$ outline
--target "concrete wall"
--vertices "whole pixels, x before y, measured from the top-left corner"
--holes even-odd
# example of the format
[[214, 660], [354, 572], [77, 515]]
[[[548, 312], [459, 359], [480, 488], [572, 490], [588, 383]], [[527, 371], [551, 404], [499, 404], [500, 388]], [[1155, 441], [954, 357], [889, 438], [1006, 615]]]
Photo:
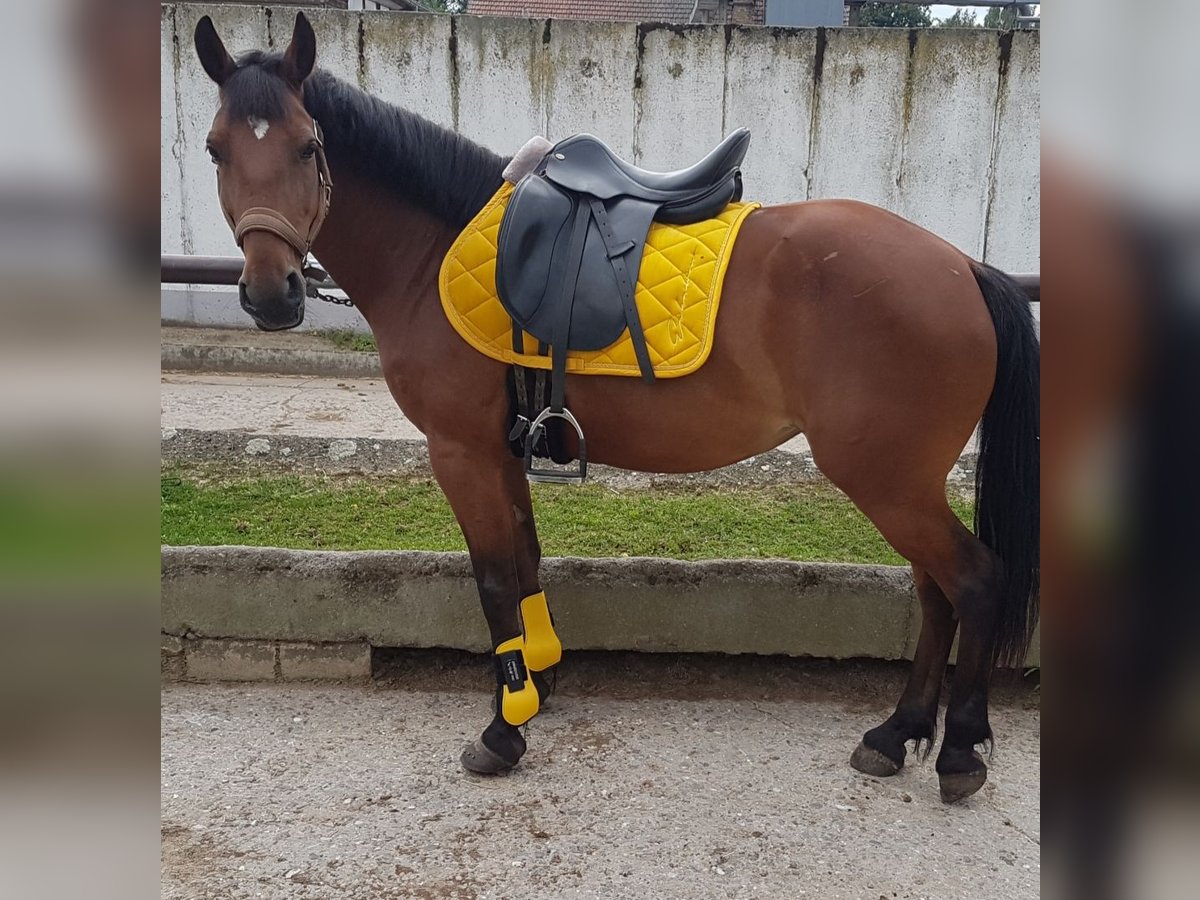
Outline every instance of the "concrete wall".
[[[683, 561], [645, 558], [603, 559], [546, 558], [540, 571], [565, 648], [579, 649], [770, 654], [832, 658], [912, 659], [922, 618], [908, 568], [752, 560]], [[396, 647], [449, 647], [486, 653], [490, 644], [467, 554], [407, 551], [325, 552], [227, 546], [161, 548], [162, 632], [177, 637]], [[1034, 641], [1027, 663], [1039, 665], [1041, 641]]]
[[[600, 135], [629, 159], [648, 168], [674, 168], [691, 163], [734, 127], [747, 126], [755, 133], [744, 171], [747, 197], [771, 204], [820, 197], [854, 197], [884, 206], [938, 233], [967, 252], [1013, 272], [1039, 269], [1039, 33], [1005, 35], [981, 30], [832, 29], [827, 31], [713, 26], [671, 27], [572, 21], [313, 11], [320, 65], [374, 93], [507, 154], [536, 133], [556, 139], [584, 129]], [[192, 49], [192, 32], [199, 16], [210, 13], [232, 52], [287, 43], [293, 21], [287, 8], [183, 5], [162, 7], [162, 251], [235, 256], [238, 252], [216, 202], [214, 175], [202, 145], [218, 100]], [[168, 320], [245, 326], [247, 321], [227, 292], [164, 291], [163, 316]], [[353, 323], [356, 313], [311, 303], [310, 326]]]

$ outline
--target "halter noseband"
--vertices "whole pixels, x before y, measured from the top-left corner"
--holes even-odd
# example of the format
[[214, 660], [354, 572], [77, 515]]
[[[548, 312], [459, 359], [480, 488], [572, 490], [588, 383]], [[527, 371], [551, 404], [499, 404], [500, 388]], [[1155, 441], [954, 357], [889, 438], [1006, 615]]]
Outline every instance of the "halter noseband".
[[241, 249], [246, 234], [255, 231], [264, 231], [275, 235], [285, 241], [298, 253], [302, 266], [307, 258], [312, 243], [316, 238], [328, 213], [331, 201], [332, 181], [324, 149], [323, 134], [318, 123], [312, 118], [320, 195], [317, 212], [306, 233], [302, 234], [284, 215], [267, 207], [252, 207], [244, 211], [236, 223], [228, 211], [223, 210], [233, 232], [237, 244]]

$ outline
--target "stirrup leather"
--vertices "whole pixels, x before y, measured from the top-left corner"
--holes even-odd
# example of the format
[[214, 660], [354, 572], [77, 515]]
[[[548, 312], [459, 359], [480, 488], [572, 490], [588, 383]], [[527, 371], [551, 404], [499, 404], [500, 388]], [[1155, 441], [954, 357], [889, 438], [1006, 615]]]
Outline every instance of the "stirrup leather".
[[495, 661], [498, 683], [501, 688], [500, 711], [506, 723], [515, 726], [525, 724], [539, 711], [540, 699], [525, 662], [523, 637], [519, 635], [500, 644], [495, 650]]
[[554, 629], [545, 593], [543, 591], [523, 599], [520, 603], [520, 608], [524, 631], [524, 660], [530, 671], [542, 672], [559, 663], [562, 657], [562, 644]]

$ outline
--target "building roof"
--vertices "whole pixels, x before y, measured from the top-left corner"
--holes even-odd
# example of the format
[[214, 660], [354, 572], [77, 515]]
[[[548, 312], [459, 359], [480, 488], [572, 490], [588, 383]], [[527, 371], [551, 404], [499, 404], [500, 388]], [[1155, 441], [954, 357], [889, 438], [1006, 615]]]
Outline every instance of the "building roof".
[[697, 6], [695, 0], [468, 0], [467, 13], [474, 15], [544, 18], [586, 19], [613, 21], [688, 22]]

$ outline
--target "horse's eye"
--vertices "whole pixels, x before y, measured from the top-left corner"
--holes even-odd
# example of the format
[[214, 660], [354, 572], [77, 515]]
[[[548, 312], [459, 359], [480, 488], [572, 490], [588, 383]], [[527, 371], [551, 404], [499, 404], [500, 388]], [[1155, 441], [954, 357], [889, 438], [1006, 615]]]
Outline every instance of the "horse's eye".
[[312, 159], [316, 152], [317, 147], [315, 143], [310, 143], [301, 151], [300, 155], [302, 159], [307, 160]]

